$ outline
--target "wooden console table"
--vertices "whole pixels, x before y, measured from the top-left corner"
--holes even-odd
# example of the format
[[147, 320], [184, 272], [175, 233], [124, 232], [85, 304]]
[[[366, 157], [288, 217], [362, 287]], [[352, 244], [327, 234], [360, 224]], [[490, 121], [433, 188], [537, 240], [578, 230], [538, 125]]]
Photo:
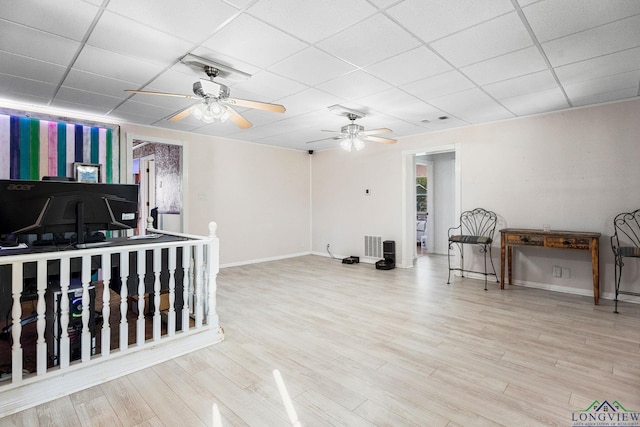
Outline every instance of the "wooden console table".
[[512, 261], [513, 255], [512, 251], [514, 246], [527, 247], [533, 247], [554, 248], [583, 251], [591, 253], [593, 284], [594, 304], [599, 305], [599, 241], [600, 233], [591, 232], [551, 231], [546, 232], [542, 230], [506, 228], [501, 230], [501, 268], [500, 277], [501, 289], [504, 289], [505, 269], [505, 258], [508, 254], [508, 284], [512, 285]]

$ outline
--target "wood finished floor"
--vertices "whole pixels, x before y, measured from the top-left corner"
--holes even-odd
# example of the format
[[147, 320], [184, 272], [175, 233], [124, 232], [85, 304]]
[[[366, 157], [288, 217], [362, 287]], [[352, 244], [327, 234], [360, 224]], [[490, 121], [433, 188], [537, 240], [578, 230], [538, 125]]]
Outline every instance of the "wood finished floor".
[[585, 409], [595, 400], [620, 401], [627, 409], [640, 410], [640, 305], [621, 302], [621, 314], [613, 314], [611, 300], [594, 307], [591, 298], [520, 287], [502, 290], [493, 282], [485, 292], [480, 280], [457, 278], [447, 286], [446, 256], [419, 257], [416, 268], [379, 271], [369, 264], [345, 265], [325, 257], [307, 256], [221, 270], [218, 279], [218, 312], [226, 337], [225, 342], [1, 419], [0, 426], [212, 426], [212, 403], [219, 405], [224, 426], [291, 426], [271, 371], [280, 370], [302, 426], [523, 426], [546, 425], [570, 426], [572, 411]]

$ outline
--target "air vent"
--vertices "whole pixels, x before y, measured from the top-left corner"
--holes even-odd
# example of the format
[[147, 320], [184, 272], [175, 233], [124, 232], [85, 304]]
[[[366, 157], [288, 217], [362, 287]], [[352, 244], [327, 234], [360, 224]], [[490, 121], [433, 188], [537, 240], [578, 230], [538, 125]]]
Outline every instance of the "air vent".
[[364, 253], [366, 257], [382, 258], [382, 240], [381, 236], [364, 236], [364, 246], [365, 248]]

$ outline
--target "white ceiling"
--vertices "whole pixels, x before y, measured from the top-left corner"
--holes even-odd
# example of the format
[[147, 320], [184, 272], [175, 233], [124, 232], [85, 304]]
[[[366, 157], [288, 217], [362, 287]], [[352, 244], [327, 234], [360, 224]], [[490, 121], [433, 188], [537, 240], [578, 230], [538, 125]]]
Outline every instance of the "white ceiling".
[[[306, 142], [332, 136], [321, 129], [337, 130], [349, 120], [331, 113], [326, 107], [337, 104], [368, 114], [357, 122], [367, 129], [383, 127], [392, 128], [391, 138], [640, 96], [640, 0], [135, 0], [19, 0], [0, 8], [0, 100], [93, 114], [115, 120], [232, 138], [304, 150], [334, 148], [337, 141]], [[189, 52], [253, 75], [247, 80], [220, 80], [231, 87], [231, 97], [283, 104], [288, 110], [282, 114], [256, 110], [238, 109], [254, 126], [243, 131], [230, 122], [205, 125], [191, 116], [177, 123], [165, 120], [194, 100], [125, 93], [124, 88], [191, 94], [193, 82], [206, 75], [179, 62]]]

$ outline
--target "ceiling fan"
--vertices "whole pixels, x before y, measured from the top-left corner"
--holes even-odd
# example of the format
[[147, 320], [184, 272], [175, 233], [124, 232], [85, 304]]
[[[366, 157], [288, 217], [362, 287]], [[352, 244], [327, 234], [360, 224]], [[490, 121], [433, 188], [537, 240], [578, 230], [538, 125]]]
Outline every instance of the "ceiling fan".
[[191, 95], [163, 92], [159, 92], [127, 89], [125, 92], [141, 94], [178, 97], [190, 99], [197, 99], [203, 102], [188, 107], [167, 118], [171, 121], [180, 121], [191, 114], [205, 123], [211, 123], [216, 120], [224, 122], [228, 119], [241, 128], [250, 128], [252, 124], [231, 106], [259, 109], [266, 111], [283, 113], [287, 110], [281, 105], [242, 99], [231, 98], [229, 87], [223, 84], [215, 82], [214, 78], [218, 76], [219, 69], [209, 65], [204, 65], [204, 71], [210, 79], [201, 79], [193, 84], [193, 91], [195, 95]]
[[311, 141], [308, 143], [311, 143], [328, 139], [341, 140], [340, 145], [344, 150], [349, 151], [355, 150], [360, 151], [364, 146], [364, 142], [367, 141], [390, 144], [394, 144], [398, 141], [395, 139], [379, 137], [375, 135], [392, 132], [392, 130], [387, 128], [383, 128], [368, 130], [365, 131], [363, 126], [355, 124], [355, 120], [364, 117], [354, 113], [347, 113], [346, 116], [351, 122], [351, 123], [342, 127], [340, 131], [322, 130], [324, 132], [338, 133], [338, 136]]

